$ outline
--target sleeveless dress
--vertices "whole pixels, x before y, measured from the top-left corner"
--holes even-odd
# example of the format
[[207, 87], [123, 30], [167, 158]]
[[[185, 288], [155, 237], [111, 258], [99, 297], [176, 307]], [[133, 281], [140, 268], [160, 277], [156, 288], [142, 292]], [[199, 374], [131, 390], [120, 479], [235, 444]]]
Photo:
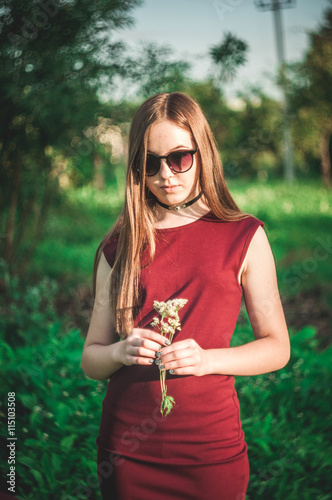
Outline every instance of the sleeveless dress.
[[[150, 366], [124, 366], [111, 376], [103, 403], [100, 427], [96, 443], [98, 447], [97, 470], [103, 500], [244, 500], [249, 478], [249, 467], [246, 444], [240, 418], [240, 406], [234, 386], [234, 377], [230, 375], [182, 376], [166, 374], [167, 394], [173, 396], [176, 403], [169, 415], [162, 418], [160, 412], [161, 394], [158, 367], [154, 364]], [[180, 298], [189, 300], [179, 313], [182, 329], [174, 335], [173, 342], [193, 337], [202, 349], [228, 348], [236, 323], [240, 308], [242, 289], [238, 282], [238, 275], [251, 240], [257, 229], [264, 223], [251, 216], [240, 221], [226, 222], [219, 219], [210, 212], [201, 218], [184, 226], [157, 230], [155, 259], [141, 273], [142, 306], [134, 326], [151, 329], [150, 323], [157, 314], [152, 302]], [[112, 238], [103, 250], [110, 267], [114, 263], [117, 241]], [[143, 252], [142, 264], [147, 260]]]

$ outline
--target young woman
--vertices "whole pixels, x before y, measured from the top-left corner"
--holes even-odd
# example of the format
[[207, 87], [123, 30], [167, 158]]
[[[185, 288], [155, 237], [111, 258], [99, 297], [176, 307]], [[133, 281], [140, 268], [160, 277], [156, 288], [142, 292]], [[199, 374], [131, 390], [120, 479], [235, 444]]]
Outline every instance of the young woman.
[[[221, 163], [211, 131], [199, 105], [182, 92], [152, 96], [136, 112], [131, 126], [125, 204], [121, 215], [98, 249], [95, 264], [95, 303], [82, 358], [83, 371], [94, 380], [109, 379], [98, 437], [98, 477], [103, 499], [112, 500], [244, 500], [249, 478], [247, 447], [241, 425], [239, 404], [234, 385], [234, 375], [250, 376], [278, 370], [287, 364], [290, 354], [289, 337], [277, 286], [274, 260], [261, 221], [240, 211], [226, 186]], [[182, 327], [171, 343], [150, 325], [156, 314], [153, 301], [167, 301], [179, 298], [189, 301], [179, 313]], [[239, 312], [242, 293], [256, 340], [241, 346], [229, 347]], [[165, 418], [160, 412], [160, 371], [166, 371], [168, 392], [177, 403]]]

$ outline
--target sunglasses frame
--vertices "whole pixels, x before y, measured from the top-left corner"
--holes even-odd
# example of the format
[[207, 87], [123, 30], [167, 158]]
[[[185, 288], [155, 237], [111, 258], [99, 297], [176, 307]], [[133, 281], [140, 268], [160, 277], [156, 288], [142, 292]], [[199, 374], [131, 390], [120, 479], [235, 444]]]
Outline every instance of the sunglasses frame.
[[[198, 147], [194, 148], [196, 149], [188, 150], [178, 150], [170, 152], [168, 155], [164, 156], [158, 156], [151, 153], [148, 153], [148, 155], [153, 156], [157, 159], [159, 160], [159, 166], [157, 170], [152, 174], [148, 174], [145, 170], [145, 175], [149, 177], [151, 177], [157, 174], [160, 169], [162, 159], [165, 159], [167, 165], [173, 173], [177, 174], [181, 174], [187, 172], [192, 168], [194, 161], [194, 156], [197, 152], [198, 151]], [[168, 159], [172, 154], [176, 154], [177, 153], [186, 153], [191, 155], [192, 161], [191, 165], [188, 169], [179, 172], [172, 167]]]

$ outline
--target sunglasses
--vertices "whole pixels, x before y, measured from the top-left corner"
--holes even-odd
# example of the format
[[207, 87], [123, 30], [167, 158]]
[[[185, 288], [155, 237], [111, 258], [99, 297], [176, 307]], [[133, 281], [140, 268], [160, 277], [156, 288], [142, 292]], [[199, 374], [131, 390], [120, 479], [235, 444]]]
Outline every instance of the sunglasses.
[[199, 148], [195, 147], [197, 148], [193, 150], [188, 150], [176, 151], [172, 152], [165, 156], [159, 156], [148, 153], [146, 161], [146, 176], [153, 176], [159, 171], [162, 158], [165, 159], [168, 166], [173, 173], [183, 173], [188, 171], [192, 167], [193, 163], [193, 157]]

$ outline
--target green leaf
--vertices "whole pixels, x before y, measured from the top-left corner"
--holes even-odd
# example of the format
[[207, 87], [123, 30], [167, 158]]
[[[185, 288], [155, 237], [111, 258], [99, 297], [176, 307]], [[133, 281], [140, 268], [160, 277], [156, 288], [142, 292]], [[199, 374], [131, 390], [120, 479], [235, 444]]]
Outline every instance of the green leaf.
[[271, 424], [273, 419], [273, 415], [270, 413], [268, 413], [265, 419], [263, 429], [264, 434], [268, 434], [271, 428]]
[[316, 335], [316, 330], [314, 327], [310, 326], [306, 326], [300, 331], [292, 338], [292, 343], [296, 344], [300, 344], [309, 340], [313, 339]]
[[44, 482], [43, 479], [42, 475], [38, 470], [31, 468], [30, 471], [37, 481], [39, 485], [43, 485]]
[[35, 406], [36, 402], [35, 398], [33, 395], [27, 394], [22, 394], [18, 396], [24, 406], [30, 409], [31, 409]]
[[169, 396], [166, 395], [166, 391], [165, 390], [165, 394], [162, 400], [161, 406], [161, 410], [160, 410], [163, 417], [165, 417], [168, 415], [175, 404], [175, 401], [173, 397]]
[[34, 466], [35, 466], [35, 460], [29, 457], [25, 456], [25, 457], [20, 458], [20, 463], [24, 465], [25, 465], [30, 468]]
[[36, 460], [33, 459], [25, 456], [26, 457], [20, 458], [20, 464], [27, 465], [25, 466], [29, 467], [30, 473], [34, 476], [37, 481], [39, 486], [43, 485], [44, 483], [42, 475], [39, 471], [33, 468], [33, 466], [36, 466]]
[[9, 359], [12, 359], [14, 356], [14, 352], [12, 348], [4, 341], [1, 338], [0, 343], [0, 349], [3, 353], [5, 351], [8, 356]]
[[58, 454], [52, 453], [51, 458], [53, 468], [55, 473], [56, 473], [61, 470], [62, 464], [62, 462]]
[[262, 438], [256, 438], [258, 439], [253, 439], [253, 442], [257, 444], [261, 448], [263, 449], [265, 453], [269, 456], [271, 455], [271, 451], [270, 447], [266, 441], [266, 439]]
[[67, 451], [71, 448], [77, 436], [74, 434], [67, 436], [62, 439], [60, 443], [61, 448], [63, 448]]
[[[24, 440], [24, 444], [25, 446], [30, 447], [36, 449], [40, 444], [40, 442], [36, 439], [32, 438]], [[34, 463], [33, 463], [30, 465], [34, 465]]]

